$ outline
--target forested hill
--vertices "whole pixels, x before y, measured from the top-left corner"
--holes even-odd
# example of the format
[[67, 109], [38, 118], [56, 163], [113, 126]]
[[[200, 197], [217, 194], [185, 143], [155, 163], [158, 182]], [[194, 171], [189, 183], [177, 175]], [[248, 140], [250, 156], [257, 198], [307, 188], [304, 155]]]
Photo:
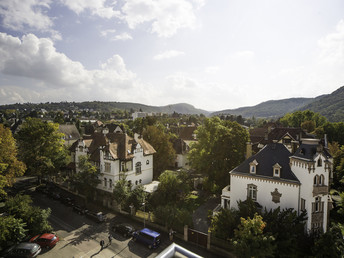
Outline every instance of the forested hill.
[[287, 113], [293, 112], [310, 103], [316, 99], [314, 98], [288, 98], [290, 99], [274, 100], [266, 101], [254, 106], [247, 107], [243, 107], [236, 109], [231, 109], [219, 111], [212, 113], [211, 116], [222, 114], [240, 115], [246, 118], [254, 117], [259, 118], [276, 118], [284, 116]]
[[51, 102], [35, 104], [36, 103], [31, 103], [3, 105], [0, 106], [0, 110], [3, 109], [18, 109], [22, 110], [25, 109], [29, 110], [36, 109], [44, 109], [48, 111], [65, 110], [75, 110], [79, 109], [83, 110], [86, 109], [103, 112], [110, 112], [116, 110], [126, 110], [131, 112], [140, 111], [147, 112], [164, 113], [171, 114], [175, 112], [183, 114], [202, 114], [207, 115], [211, 112], [204, 110], [198, 109], [193, 106], [189, 104], [184, 103], [174, 104], [163, 106], [151, 106], [137, 103], [123, 102], [109, 102], [94, 101], [90, 102]]
[[342, 87], [331, 93], [332, 94], [325, 95], [319, 98], [317, 98], [312, 102], [299, 109], [301, 110], [306, 110], [308, 109], [313, 111], [319, 113], [327, 118], [329, 121], [334, 122], [344, 121], [344, 86], [342, 86]]

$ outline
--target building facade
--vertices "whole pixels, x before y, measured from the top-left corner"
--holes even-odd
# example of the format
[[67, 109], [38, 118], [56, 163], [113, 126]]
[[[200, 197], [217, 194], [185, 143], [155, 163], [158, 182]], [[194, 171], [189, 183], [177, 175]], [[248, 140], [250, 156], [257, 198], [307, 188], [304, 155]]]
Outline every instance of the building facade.
[[79, 157], [86, 154], [92, 162], [97, 166], [100, 172], [100, 178], [101, 182], [97, 188], [112, 194], [115, 185], [118, 180], [124, 177], [130, 186], [134, 188], [139, 185], [143, 185], [151, 183], [153, 179], [153, 154], [156, 152], [152, 146], [137, 135], [133, 138], [124, 133], [120, 127], [118, 127], [111, 133], [107, 128], [103, 128], [103, 132], [96, 132], [89, 136], [85, 136], [74, 144], [72, 147], [72, 159], [75, 163], [75, 169], [77, 173], [79, 171], [78, 164]]
[[307, 212], [307, 217], [306, 227], [309, 233], [319, 231], [326, 232], [328, 225], [328, 221], [331, 204], [329, 193], [329, 184], [332, 177], [332, 158], [325, 147], [323, 147], [317, 139], [302, 139], [300, 146], [293, 155], [290, 151], [284, 144], [278, 143], [272, 143], [268, 144], [256, 154], [250, 157], [237, 167], [230, 172], [230, 184], [222, 190], [221, 206], [224, 208], [237, 208], [237, 203], [239, 200], [243, 201], [250, 198], [262, 207], [268, 210], [280, 207], [282, 209], [292, 208], [300, 214], [302, 210]]

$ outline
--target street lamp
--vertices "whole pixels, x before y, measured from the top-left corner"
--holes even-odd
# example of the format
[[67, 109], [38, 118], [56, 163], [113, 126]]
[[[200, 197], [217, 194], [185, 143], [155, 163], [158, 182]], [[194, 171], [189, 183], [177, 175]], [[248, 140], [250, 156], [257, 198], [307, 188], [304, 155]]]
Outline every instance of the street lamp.
[[142, 204], [144, 208], [144, 229], [145, 227], [145, 196], [143, 196], [143, 203]]

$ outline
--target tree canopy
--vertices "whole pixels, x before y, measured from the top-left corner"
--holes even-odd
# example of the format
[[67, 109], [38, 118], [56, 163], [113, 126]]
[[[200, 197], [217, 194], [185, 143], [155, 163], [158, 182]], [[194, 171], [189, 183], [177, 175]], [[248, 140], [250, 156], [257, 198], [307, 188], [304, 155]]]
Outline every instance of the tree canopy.
[[17, 149], [15, 141], [10, 130], [6, 128], [0, 123], [0, 196], [6, 195], [6, 193], [3, 189], [7, 186], [11, 186], [14, 181], [15, 177], [23, 175], [26, 169], [25, 164], [17, 159]]
[[172, 144], [170, 140], [170, 135], [165, 133], [162, 127], [153, 125], [148, 125], [143, 133], [143, 137], [147, 142], [151, 144], [156, 151], [154, 155], [153, 170], [153, 179], [157, 179], [162, 172], [168, 168], [174, 165], [175, 155], [175, 151]]
[[45, 122], [36, 118], [27, 118], [17, 135], [20, 156], [28, 168], [28, 173], [39, 177], [46, 176], [51, 176], [59, 172], [61, 168], [66, 165], [68, 158], [66, 149], [64, 145], [63, 134], [58, 131], [58, 124]]
[[78, 168], [79, 166], [79, 172], [73, 174], [71, 178], [71, 182], [74, 187], [75, 187], [77, 191], [85, 195], [88, 199], [92, 198], [92, 196], [94, 196], [95, 189], [100, 182], [99, 178], [97, 177], [100, 175], [100, 171], [90, 162], [87, 156], [80, 156], [79, 159]]
[[207, 179], [206, 189], [217, 192], [229, 183], [229, 171], [241, 163], [245, 159], [246, 142], [248, 142], [249, 136], [248, 131], [236, 122], [228, 121], [229, 120], [223, 121], [216, 117], [204, 120], [204, 125], [198, 127], [196, 132], [198, 141], [192, 145], [188, 156], [192, 167], [199, 173], [202, 173]]

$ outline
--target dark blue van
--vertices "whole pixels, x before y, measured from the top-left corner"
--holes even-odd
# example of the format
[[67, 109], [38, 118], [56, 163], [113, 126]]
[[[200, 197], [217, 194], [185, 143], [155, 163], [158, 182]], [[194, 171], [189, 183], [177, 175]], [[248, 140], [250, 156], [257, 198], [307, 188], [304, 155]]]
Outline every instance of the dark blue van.
[[153, 248], [157, 248], [160, 244], [160, 233], [159, 233], [147, 228], [143, 228], [145, 229], [142, 229], [133, 233], [133, 241], [137, 241], [142, 243], [148, 246], [148, 248], [152, 249]]

